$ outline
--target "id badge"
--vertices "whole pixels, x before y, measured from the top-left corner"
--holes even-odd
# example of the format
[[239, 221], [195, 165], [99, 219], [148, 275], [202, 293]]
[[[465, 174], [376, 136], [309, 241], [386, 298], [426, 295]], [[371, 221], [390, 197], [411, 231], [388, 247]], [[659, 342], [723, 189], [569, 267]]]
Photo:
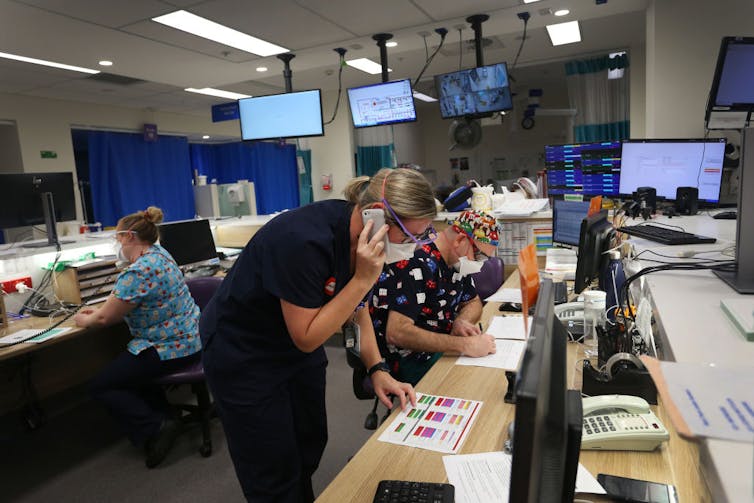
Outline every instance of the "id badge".
[[358, 324], [352, 321], [347, 321], [343, 326], [344, 344], [347, 349], [352, 349], [358, 354], [360, 354], [360, 328]]

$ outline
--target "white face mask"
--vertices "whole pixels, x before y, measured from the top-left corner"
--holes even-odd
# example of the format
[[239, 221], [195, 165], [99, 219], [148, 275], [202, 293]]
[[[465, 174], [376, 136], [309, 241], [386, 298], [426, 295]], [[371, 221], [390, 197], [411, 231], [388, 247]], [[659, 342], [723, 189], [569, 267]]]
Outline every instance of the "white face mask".
[[390, 264], [398, 262], [402, 260], [407, 260], [413, 257], [416, 247], [416, 243], [392, 243], [388, 241], [386, 252], [386, 264]]
[[113, 250], [119, 262], [124, 262], [128, 263], [129, 261], [128, 259], [123, 252], [122, 245], [120, 242], [116, 241], [113, 245]]
[[481, 271], [484, 261], [477, 261], [469, 259], [468, 257], [462, 256], [459, 260], [454, 266], [455, 270], [463, 277], [471, 274], [475, 274]]

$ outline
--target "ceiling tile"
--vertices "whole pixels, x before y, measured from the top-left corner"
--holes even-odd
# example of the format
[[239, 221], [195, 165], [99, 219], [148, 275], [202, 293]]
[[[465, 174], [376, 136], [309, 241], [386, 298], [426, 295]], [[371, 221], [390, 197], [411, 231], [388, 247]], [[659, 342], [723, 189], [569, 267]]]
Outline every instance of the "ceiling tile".
[[353, 33], [357, 36], [365, 36], [428, 23], [434, 21], [413, 4], [404, 0], [385, 0], [366, 2], [358, 2], [350, 0], [297, 0], [298, 4], [307, 8], [324, 18]]
[[21, 3], [65, 16], [113, 28], [126, 25], [167, 13], [173, 10], [170, 6], [158, 0], [141, 0], [113, 1], [107, 2], [106, 8], [103, 8], [103, 0], [21, 0]]

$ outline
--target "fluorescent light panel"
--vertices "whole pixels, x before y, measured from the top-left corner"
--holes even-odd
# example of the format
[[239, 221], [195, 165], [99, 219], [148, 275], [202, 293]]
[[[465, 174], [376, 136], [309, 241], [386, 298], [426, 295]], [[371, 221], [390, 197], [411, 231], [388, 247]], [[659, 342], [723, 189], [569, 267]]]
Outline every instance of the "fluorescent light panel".
[[249, 95], [242, 94], [211, 88], [203, 88], [199, 89], [195, 88], [186, 88], [185, 91], [195, 93], [229, 99], [235, 100], [252, 97]]
[[429, 102], [434, 102], [438, 101], [438, 100], [432, 97], [422, 93], [415, 91], [413, 91], [413, 97], [422, 101]]
[[578, 21], [572, 21], [551, 25], [547, 25], [546, 27], [553, 46], [563, 45], [571, 43], [580, 42], [581, 38]]
[[264, 57], [288, 52], [288, 49], [265, 41], [193, 14], [184, 10], [180, 10], [165, 15], [152, 18], [153, 21], [172, 27], [179, 30], [257, 55]]
[[61, 69], [74, 71], [91, 74], [97, 74], [101, 71], [86, 68], [63, 64], [39, 59], [31, 58], [23, 56], [0, 52], [0, 57], [2, 58], [40, 65], [52, 67]]
[[524, 0], [524, 4], [535, 3], [533, 2], [541, 1], [539, 0]]
[[[345, 62], [352, 67], [362, 71], [373, 75], [381, 73], [382, 69], [381, 65], [367, 58], [358, 58], [360, 59], [349, 60]], [[391, 69], [388, 69], [388, 73], [392, 71]]]

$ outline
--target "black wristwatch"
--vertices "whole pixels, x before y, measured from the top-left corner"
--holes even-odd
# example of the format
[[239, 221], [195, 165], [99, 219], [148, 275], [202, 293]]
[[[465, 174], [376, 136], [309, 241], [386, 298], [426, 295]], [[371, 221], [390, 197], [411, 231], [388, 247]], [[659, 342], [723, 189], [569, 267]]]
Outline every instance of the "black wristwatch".
[[382, 371], [390, 373], [390, 369], [386, 362], [382, 360], [376, 364], [369, 369], [367, 373], [367, 375], [371, 377], [374, 373], [378, 371]]

